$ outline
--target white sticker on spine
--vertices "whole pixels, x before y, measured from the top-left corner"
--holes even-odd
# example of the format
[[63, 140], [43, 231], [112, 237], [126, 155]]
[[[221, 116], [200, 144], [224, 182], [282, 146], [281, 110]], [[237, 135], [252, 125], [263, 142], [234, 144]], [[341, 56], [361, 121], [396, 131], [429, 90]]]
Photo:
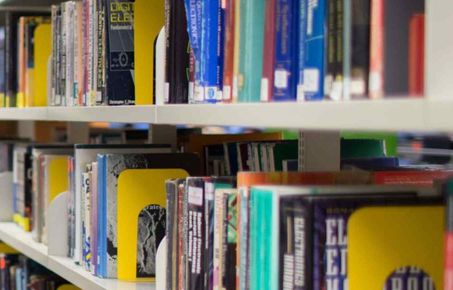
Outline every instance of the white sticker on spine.
[[202, 206], [203, 204], [203, 189], [201, 188], [193, 187], [189, 187], [188, 190], [188, 200], [189, 204], [197, 205], [198, 206]]
[[305, 69], [304, 72], [304, 86], [305, 92], [318, 92], [319, 90], [319, 84], [320, 74], [318, 69], [314, 68], [309, 68], [311, 69]]

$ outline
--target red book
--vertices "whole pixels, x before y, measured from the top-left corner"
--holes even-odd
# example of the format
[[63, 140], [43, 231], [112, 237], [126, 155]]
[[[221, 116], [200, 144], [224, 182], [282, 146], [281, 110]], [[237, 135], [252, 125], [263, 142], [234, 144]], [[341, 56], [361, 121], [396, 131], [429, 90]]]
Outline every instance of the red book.
[[374, 172], [373, 174], [372, 183], [379, 185], [409, 185], [424, 186], [428, 187], [432, 186], [436, 180], [440, 180], [445, 179], [453, 175], [453, 171], [439, 171], [390, 171]]
[[275, 47], [275, 38], [276, 0], [266, 0], [265, 15], [265, 22], [264, 41], [263, 64], [263, 73], [261, 87], [261, 101], [265, 102], [272, 101], [274, 78]]
[[382, 98], [384, 94], [384, 0], [371, 0], [371, 14], [370, 37], [370, 61], [369, 84], [369, 98], [374, 99]]
[[424, 14], [414, 14], [411, 18], [409, 26], [409, 51], [408, 62], [409, 66], [408, 70], [409, 78], [409, 92], [410, 96], [421, 97], [424, 93], [424, 48], [425, 38], [424, 34], [425, 27]]
[[233, 93], [232, 89], [233, 85], [234, 69], [234, 59], [235, 21], [235, 0], [222, 0], [222, 9], [224, 9], [225, 17], [225, 29], [224, 60], [223, 93], [223, 102], [231, 102]]

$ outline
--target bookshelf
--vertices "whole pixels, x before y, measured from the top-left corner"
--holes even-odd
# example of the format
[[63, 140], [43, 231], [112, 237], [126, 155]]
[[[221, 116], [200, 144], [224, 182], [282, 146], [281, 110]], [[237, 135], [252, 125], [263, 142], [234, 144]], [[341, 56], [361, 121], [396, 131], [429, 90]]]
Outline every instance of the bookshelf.
[[47, 253], [47, 247], [40, 243], [35, 242], [32, 238], [30, 233], [26, 233], [15, 224], [6, 222], [0, 223], [0, 239], [4, 242], [35, 261], [46, 267], [67, 280], [82, 289], [102, 290], [106, 289], [119, 290], [136, 290], [155, 289], [155, 283], [133, 283], [121, 282], [111, 279], [101, 279], [94, 276], [90, 273], [86, 271], [81, 267], [74, 264], [72, 260], [68, 258], [49, 256]]

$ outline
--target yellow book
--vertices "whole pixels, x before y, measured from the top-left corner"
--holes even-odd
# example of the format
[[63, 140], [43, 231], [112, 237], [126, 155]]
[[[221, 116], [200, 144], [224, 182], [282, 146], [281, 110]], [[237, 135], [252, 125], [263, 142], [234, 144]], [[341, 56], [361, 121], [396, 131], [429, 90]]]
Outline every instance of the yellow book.
[[48, 160], [47, 164], [48, 168], [47, 177], [48, 184], [48, 188], [47, 205], [51, 203], [59, 194], [64, 192], [68, 190], [68, 175], [67, 171], [68, 157], [63, 155], [59, 156], [49, 155], [44, 157]]
[[59, 290], [78, 290], [81, 289], [73, 285], [69, 284], [65, 284], [60, 286], [56, 289]]
[[50, 57], [52, 52], [51, 41], [51, 24], [39, 24], [35, 30], [34, 39], [34, 69], [29, 69], [29, 81], [32, 81], [27, 85], [31, 88], [27, 100], [27, 106], [47, 106], [47, 89], [48, 79], [47, 69], [49, 57]]
[[[153, 260], [158, 246], [152, 240], [146, 239], [147, 233], [150, 229], [148, 225], [149, 217], [153, 216], [156, 225], [159, 225], [161, 220], [165, 224], [166, 191], [165, 184], [166, 180], [176, 178], [184, 178], [189, 175], [184, 169], [134, 169], [124, 171], [120, 174], [118, 182], [117, 200], [118, 206], [118, 279], [128, 281], [154, 281], [154, 277], [140, 278], [155, 272], [155, 268], [154, 261], [146, 261], [146, 257]], [[139, 228], [139, 223], [145, 226]]]
[[6, 244], [2, 242], [0, 242], [0, 253], [5, 254], [19, 254], [19, 252], [13, 248]]
[[436, 289], [443, 289], [444, 243], [444, 207], [438, 206], [396, 206], [394, 207], [371, 207], [359, 209], [350, 217], [348, 225], [348, 273], [350, 290], [382, 290], [390, 275], [402, 267], [416, 267], [430, 275]]
[[142, 105], [153, 104], [154, 84], [153, 85], [154, 59], [154, 41], [157, 36], [164, 25], [165, 20], [164, 7], [164, 0], [156, 0], [152, 1], [146, 0], [135, 0], [134, 17], [134, 29], [135, 73], [135, 105]]

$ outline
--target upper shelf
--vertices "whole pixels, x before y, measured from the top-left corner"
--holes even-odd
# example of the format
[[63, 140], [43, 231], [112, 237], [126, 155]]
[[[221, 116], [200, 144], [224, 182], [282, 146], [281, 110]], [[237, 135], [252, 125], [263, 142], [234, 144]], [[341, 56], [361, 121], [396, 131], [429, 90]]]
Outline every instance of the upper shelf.
[[18, 109], [14, 108], [0, 108], [0, 120], [80, 121], [85, 122], [93, 121], [139, 123], [204, 126], [208, 125], [221, 126], [237, 126], [261, 128], [279, 128], [317, 130], [415, 131], [453, 131], [452, 115], [453, 111], [453, 100], [435, 100], [403, 98], [399, 99], [367, 100], [344, 102], [332, 102], [278, 103], [218, 104], [146, 106], [90, 107], [58, 107]]

